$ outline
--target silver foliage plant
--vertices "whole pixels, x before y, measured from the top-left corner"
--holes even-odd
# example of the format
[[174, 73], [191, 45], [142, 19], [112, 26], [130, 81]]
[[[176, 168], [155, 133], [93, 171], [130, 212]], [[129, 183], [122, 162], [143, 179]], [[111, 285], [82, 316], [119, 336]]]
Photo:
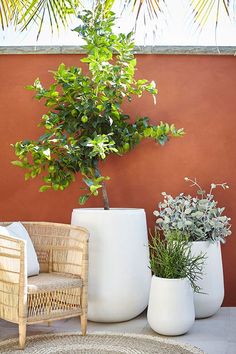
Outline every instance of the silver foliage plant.
[[230, 188], [226, 183], [218, 184], [212, 183], [210, 186], [210, 190], [207, 192], [201, 188], [196, 179], [193, 180], [185, 176], [186, 181], [191, 182], [193, 186], [197, 188], [197, 195], [193, 197], [190, 195], [186, 195], [182, 193], [175, 197], [173, 197], [164, 192], [162, 193], [163, 197], [163, 201], [158, 204], [158, 210], [154, 211], [154, 214], [157, 218], [156, 222], [158, 230], [162, 230], [166, 236], [171, 230], [179, 230], [188, 237], [189, 241], [203, 241], [208, 240], [225, 242], [226, 237], [232, 234], [230, 230], [231, 226], [230, 221], [231, 219], [223, 214], [225, 207], [220, 208], [216, 205], [218, 204], [214, 199], [213, 190], [218, 187], [225, 189]]

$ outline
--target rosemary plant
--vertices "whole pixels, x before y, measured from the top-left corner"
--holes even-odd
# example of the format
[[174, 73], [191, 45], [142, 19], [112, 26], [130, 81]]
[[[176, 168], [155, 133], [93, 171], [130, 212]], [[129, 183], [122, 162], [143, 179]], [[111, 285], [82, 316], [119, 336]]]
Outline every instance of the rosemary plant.
[[200, 292], [200, 288], [197, 284], [198, 280], [202, 279], [202, 271], [205, 259], [205, 255], [201, 254], [197, 256], [192, 255], [190, 247], [190, 244], [186, 235], [179, 235], [179, 232], [175, 231], [169, 234], [167, 239], [161, 239], [159, 234], [156, 230], [155, 233], [152, 237], [151, 241], [149, 245], [150, 249], [150, 268], [155, 276], [162, 278], [175, 279], [188, 278], [192, 287], [195, 292]]

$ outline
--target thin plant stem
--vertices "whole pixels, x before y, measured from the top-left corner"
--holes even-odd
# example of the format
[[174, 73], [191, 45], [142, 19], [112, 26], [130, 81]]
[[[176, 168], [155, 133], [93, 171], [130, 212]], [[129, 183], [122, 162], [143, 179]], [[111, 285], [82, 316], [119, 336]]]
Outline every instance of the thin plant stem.
[[[107, 192], [105, 180], [104, 182], [103, 180], [102, 185], [102, 193], [104, 208], [104, 210], [108, 210], [110, 209], [109, 204], [109, 200]], [[94, 164], [95, 166], [95, 175], [96, 177], [100, 177], [101, 175], [100, 170], [98, 166], [98, 160], [96, 160]]]

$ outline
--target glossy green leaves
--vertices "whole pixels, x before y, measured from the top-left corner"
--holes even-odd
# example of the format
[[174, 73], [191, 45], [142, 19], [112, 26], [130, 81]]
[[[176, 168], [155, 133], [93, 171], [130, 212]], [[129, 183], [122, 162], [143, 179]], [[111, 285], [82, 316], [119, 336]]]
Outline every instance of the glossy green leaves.
[[67, 188], [74, 179], [76, 174], [80, 172], [85, 183], [86, 194], [80, 198], [80, 203], [84, 204], [91, 195], [97, 196], [104, 183], [109, 177], [101, 175], [98, 163], [105, 160], [111, 153], [121, 155], [131, 150], [145, 138], [150, 138], [163, 145], [172, 136], [176, 137], [184, 135], [182, 129], [177, 130], [174, 125], [170, 125], [162, 122], [158, 125], [151, 125], [148, 117], [139, 117], [135, 119], [124, 113], [122, 108], [125, 101], [130, 102], [134, 96], [141, 97], [145, 91], [155, 97], [157, 91], [155, 83], [142, 79], [136, 80], [135, 76], [136, 66], [136, 60], [132, 52], [134, 45], [131, 33], [127, 35], [121, 34], [115, 35], [112, 29], [115, 19], [115, 15], [102, 5], [98, 4], [94, 12], [85, 10], [80, 17], [81, 25], [75, 29], [84, 40], [87, 54], [81, 61], [87, 66], [84, 71], [77, 67], [67, 67], [63, 63], [53, 72], [54, 82], [46, 89], [38, 78], [28, 89], [35, 91], [35, 99], [43, 100], [48, 112], [42, 115], [40, 126], [44, 133], [36, 140], [30, 140], [18, 142], [14, 146], [18, 160], [13, 164], [27, 169], [25, 179], [34, 178], [41, 173], [43, 180], [43, 185], [39, 191], [45, 191], [49, 189], [60, 190]]

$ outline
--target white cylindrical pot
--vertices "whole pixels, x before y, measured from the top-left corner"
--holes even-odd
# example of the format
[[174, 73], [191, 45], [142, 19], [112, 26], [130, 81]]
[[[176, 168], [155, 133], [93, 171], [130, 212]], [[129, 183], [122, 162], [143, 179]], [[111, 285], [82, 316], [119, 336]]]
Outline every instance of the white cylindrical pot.
[[137, 316], [147, 307], [149, 295], [151, 278], [151, 272], [149, 268], [149, 255], [146, 218], [144, 209], [112, 209], [108, 210], [92, 208], [82, 208], [80, 209], [74, 209], [72, 215], [72, 224], [85, 227], [90, 231], [89, 248], [88, 313], [88, 319], [92, 321], [103, 322], [116, 322], [129, 320]]
[[159, 334], [171, 336], [181, 335], [189, 331], [193, 324], [195, 319], [194, 305], [193, 300], [193, 291], [187, 278], [177, 279], [167, 279], [154, 276], [152, 278], [150, 294], [147, 317], [150, 327]]
[[192, 254], [197, 255], [201, 253], [205, 254], [206, 258], [204, 263], [202, 279], [197, 282], [197, 284], [201, 289], [201, 293], [194, 293], [194, 299], [196, 318], [204, 318], [209, 317], [215, 314], [220, 308], [222, 304], [224, 297], [224, 283], [223, 270], [221, 250], [220, 242], [202, 241], [194, 241], [191, 245]]

